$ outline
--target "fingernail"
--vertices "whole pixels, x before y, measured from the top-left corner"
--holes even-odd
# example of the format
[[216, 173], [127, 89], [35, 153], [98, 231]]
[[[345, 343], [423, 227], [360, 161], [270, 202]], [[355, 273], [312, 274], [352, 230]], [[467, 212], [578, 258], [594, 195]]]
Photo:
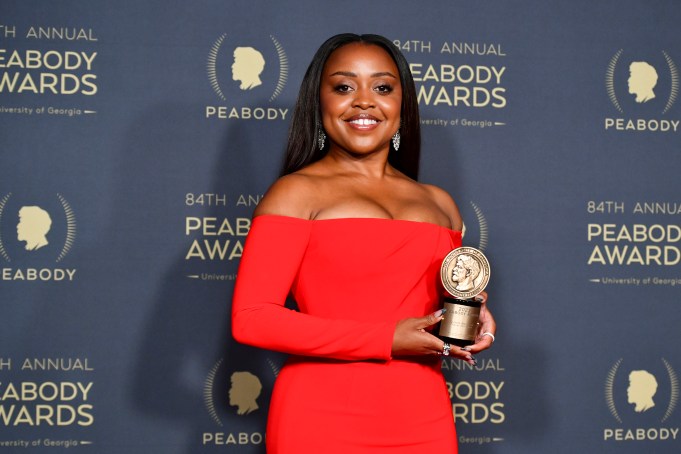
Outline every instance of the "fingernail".
[[434, 313], [435, 317], [439, 318], [439, 317], [443, 316], [446, 311], [446, 308], [442, 308]]
[[461, 350], [466, 351], [470, 351], [470, 348], [468, 347], [462, 347]]
[[481, 296], [479, 295], [474, 298], [476, 302], [481, 302], [485, 299]]

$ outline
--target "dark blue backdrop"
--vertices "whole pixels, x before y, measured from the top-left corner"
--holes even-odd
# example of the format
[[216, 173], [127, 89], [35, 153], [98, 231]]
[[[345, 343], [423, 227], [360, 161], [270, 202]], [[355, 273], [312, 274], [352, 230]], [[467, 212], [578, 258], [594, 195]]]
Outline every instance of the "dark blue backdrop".
[[[67, 445], [85, 452], [126, 453], [264, 452], [264, 425], [272, 384], [284, 357], [233, 343], [229, 327], [230, 299], [240, 252], [254, 206], [277, 175], [295, 97], [306, 66], [320, 43], [332, 34], [346, 31], [383, 34], [399, 44], [411, 64], [421, 96], [423, 151], [421, 180], [444, 187], [458, 201], [467, 225], [466, 244], [483, 248], [494, 266], [489, 300], [499, 323], [497, 342], [473, 370], [454, 360], [442, 364], [450, 386], [462, 453], [679, 452], [680, 413], [678, 409], [680, 260], [679, 137], [680, 8], [676, 1], [619, 0], [558, 2], [500, 1], [358, 2], [170, 1], [3, 1], [0, 10], [0, 451], [41, 451]], [[231, 75], [236, 47], [253, 47], [265, 60], [260, 85], [243, 91]], [[256, 394], [257, 410], [243, 410], [248, 396], [234, 372], [250, 372], [263, 387]], [[631, 68], [631, 62], [647, 62], [657, 78], [651, 99], [636, 103], [636, 97], [655, 77]], [[27, 215], [23, 207], [40, 207], [52, 223]], [[632, 371], [644, 371], [655, 380], [637, 381]]]

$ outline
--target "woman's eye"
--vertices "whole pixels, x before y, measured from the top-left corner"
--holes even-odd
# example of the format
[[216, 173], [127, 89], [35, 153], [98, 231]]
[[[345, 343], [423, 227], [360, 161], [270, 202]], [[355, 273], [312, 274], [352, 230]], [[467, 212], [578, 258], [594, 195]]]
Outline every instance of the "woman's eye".
[[380, 93], [385, 93], [385, 94], [389, 93], [393, 91], [393, 89], [391, 85], [384, 84], [377, 87], [374, 89]]
[[336, 86], [335, 85], [334, 90], [341, 93], [346, 93], [350, 91], [351, 89], [351, 87], [347, 85], [343, 84], [340, 84]]

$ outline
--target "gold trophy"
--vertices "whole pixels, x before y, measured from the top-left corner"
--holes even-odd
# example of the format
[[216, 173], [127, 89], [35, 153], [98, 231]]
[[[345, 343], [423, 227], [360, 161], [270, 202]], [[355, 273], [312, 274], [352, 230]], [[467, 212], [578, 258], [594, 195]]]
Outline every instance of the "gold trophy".
[[441, 266], [441, 281], [448, 294], [444, 296], [444, 307], [446, 311], [439, 327], [438, 337], [447, 343], [461, 347], [475, 343], [481, 304], [473, 298], [484, 290], [490, 279], [490, 265], [484, 254], [476, 248], [468, 247], [460, 247], [447, 254]]

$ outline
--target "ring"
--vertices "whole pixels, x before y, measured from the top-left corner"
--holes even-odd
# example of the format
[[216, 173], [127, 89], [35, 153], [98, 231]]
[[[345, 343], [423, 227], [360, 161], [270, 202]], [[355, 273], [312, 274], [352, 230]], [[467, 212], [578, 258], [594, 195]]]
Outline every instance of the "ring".
[[495, 335], [490, 332], [485, 332], [481, 334], [481, 337], [486, 336], [486, 335], [490, 337], [491, 337], [493, 344], [495, 341]]
[[442, 355], [447, 356], [451, 355], [450, 354], [451, 345], [448, 343], [444, 343], [443, 350], [443, 351]]

